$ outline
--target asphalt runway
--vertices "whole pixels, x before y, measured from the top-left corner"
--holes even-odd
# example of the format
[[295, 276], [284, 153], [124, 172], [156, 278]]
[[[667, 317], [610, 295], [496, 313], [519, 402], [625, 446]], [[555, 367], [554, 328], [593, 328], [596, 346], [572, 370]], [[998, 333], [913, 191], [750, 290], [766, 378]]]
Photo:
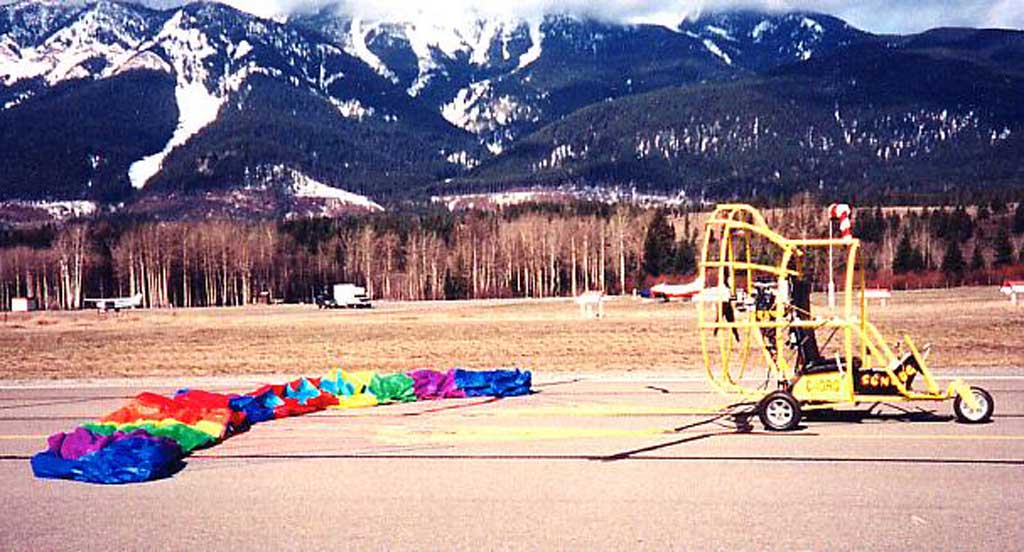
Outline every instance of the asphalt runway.
[[[368, 549], [375, 550], [700, 549], [739, 550], [786, 549], [1020, 549], [1024, 505], [1024, 380], [1019, 371], [995, 371], [968, 380], [990, 390], [997, 404], [994, 422], [973, 427], [951, 421], [951, 404], [917, 403], [910, 412], [884, 406], [876, 417], [851, 414], [806, 420], [796, 432], [766, 434], [755, 418], [752, 431], [739, 433], [732, 419], [709, 421], [710, 411], [728, 402], [697, 378], [537, 375], [535, 395], [501, 400], [467, 399], [328, 412], [266, 423], [188, 458], [186, 468], [171, 479], [130, 486], [101, 486], [33, 478], [29, 456], [44, 448], [47, 435], [105, 415], [142, 390], [173, 391], [171, 387], [60, 384], [0, 390], [0, 550], [249, 549], [257, 550]], [[248, 391], [257, 382], [205, 381], [210, 390]]]

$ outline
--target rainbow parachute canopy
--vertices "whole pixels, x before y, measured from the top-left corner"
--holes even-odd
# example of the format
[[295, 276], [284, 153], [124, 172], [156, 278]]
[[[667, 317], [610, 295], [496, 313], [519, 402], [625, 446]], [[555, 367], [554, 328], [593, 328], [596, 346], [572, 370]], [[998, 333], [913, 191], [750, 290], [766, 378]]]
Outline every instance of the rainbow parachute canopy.
[[517, 370], [473, 371], [455, 369], [445, 372], [421, 370], [405, 374], [381, 375], [371, 371], [355, 372], [335, 370], [321, 378], [304, 378], [281, 385], [267, 385], [245, 395], [229, 395], [185, 389], [170, 397], [143, 392], [127, 404], [96, 422], [88, 422], [68, 433], [58, 433], [49, 437], [47, 450], [34, 455], [31, 461], [34, 474], [41, 478], [67, 479], [100, 484], [118, 484], [143, 482], [172, 476], [184, 467], [184, 458], [194, 450], [215, 445], [257, 423], [335, 408], [362, 408], [381, 404], [470, 397], [508, 397], [530, 394], [532, 383], [532, 372]]

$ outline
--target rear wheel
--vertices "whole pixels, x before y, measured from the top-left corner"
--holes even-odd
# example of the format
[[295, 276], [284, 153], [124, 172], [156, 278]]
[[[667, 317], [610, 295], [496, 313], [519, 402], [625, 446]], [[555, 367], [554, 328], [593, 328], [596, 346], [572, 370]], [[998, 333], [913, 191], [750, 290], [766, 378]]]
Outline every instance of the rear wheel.
[[963, 401], [962, 397], [958, 395], [954, 400], [953, 407], [954, 412], [958, 421], [962, 423], [974, 424], [986, 422], [990, 420], [994, 410], [994, 401], [989, 393], [980, 387], [971, 387], [971, 393], [973, 397], [978, 404], [978, 408], [972, 408]]
[[801, 410], [799, 404], [791, 394], [785, 391], [777, 391], [768, 395], [760, 402], [758, 410], [759, 418], [766, 429], [770, 431], [789, 431], [795, 429], [799, 424], [801, 417]]

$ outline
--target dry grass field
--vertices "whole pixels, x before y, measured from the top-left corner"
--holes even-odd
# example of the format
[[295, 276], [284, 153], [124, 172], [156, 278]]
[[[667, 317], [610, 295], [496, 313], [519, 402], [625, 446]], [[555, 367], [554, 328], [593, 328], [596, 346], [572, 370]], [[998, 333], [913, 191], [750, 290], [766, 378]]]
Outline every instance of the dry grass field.
[[[0, 380], [113, 377], [275, 374], [321, 374], [329, 367], [391, 371], [426, 368], [519, 366], [543, 372], [656, 371], [665, 373], [698, 371], [702, 367], [695, 325], [695, 308], [692, 304], [647, 302], [628, 297], [609, 301], [603, 320], [581, 320], [576, 306], [569, 300], [381, 304], [371, 311], [318, 311], [315, 307], [299, 305], [221, 309], [138, 311], [102, 315], [95, 312], [7, 314], [0, 325]], [[909, 332], [919, 344], [933, 343], [932, 363], [937, 369], [1024, 366], [1024, 307], [1013, 307], [995, 287], [897, 293], [887, 307], [873, 305], [870, 316], [892, 340], [902, 331]]]

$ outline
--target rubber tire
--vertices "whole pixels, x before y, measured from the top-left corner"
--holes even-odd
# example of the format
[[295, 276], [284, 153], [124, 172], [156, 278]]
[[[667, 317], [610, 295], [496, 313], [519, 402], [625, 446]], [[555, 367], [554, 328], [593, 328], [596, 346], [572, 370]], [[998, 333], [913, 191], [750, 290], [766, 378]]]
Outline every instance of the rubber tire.
[[[783, 391], [776, 391], [764, 397], [760, 402], [758, 406], [758, 415], [761, 422], [767, 431], [790, 431], [797, 428], [801, 420], [801, 411], [799, 403], [789, 392]], [[790, 418], [782, 423], [778, 420], [769, 415], [769, 409], [778, 408], [785, 408], [787, 405], [792, 414]], [[784, 407], [781, 403], [785, 403]], [[773, 407], [773, 404], [778, 406]]]
[[976, 394], [980, 394], [982, 399], [986, 402], [987, 408], [980, 417], [970, 417], [964, 410], [964, 404], [962, 404], [962, 399], [958, 394], [954, 400], [953, 407], [954, 413], [958, 422], [968, 424], [977, 424], [989, 422], [994, 411], [994, 401], [991, 395], [986, 391], [980, 387], [972, 386], [971, 391]]

